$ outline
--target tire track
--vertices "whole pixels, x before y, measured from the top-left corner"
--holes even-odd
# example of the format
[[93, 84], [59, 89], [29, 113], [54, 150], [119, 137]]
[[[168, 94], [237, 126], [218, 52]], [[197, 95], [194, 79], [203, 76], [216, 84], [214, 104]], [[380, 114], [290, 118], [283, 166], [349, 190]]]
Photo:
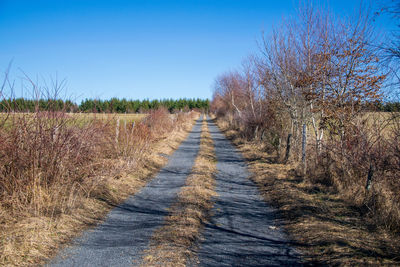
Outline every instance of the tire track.
[[208, 131], [207, 122], [204, 120], [203, 125], [200, 145], [200, 149], [191, 173], [188, 178], [185, 185], [178, 194], [177, 202], [173, 204], [169, 210], [169, 214], [165, 219], [163, 226], [154, 232], [150, 246], [142, 263], [142, 267], [155, 266], [175, 267], [182, 266], [186, 266], [187, 261], [195, 261], [195, 246], [203, 229], [204, 223], [210, 217], [209, 213], [213, 205], [213, 196], [215, 196], [215, 181], [214, 177], [216, 169], [216, 163], [214, 151], [214, 146]]
[[284, 233], [275, 224], [275, 211], [264, 202], [256, 186], [249, 178], [250, 174], [247, 170], [246, 164], [238, 152], [219, 130], [217, 126], [210, 120], [208, 120], [210, 133], [214, 141], [217, 161], [216, 190], [218, 197], [212, 210], [213, 217], [205, 227], [202, 240], [199, 245], [198, 257], [200, 266], [300, 266], [298, 252], [293, 249]]

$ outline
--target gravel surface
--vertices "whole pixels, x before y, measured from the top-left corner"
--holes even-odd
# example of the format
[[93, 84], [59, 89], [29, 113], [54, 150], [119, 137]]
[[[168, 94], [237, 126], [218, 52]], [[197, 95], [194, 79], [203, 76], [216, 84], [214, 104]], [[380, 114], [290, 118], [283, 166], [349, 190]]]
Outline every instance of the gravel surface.
[[167, 215], [167, 210], [176, 198], [178, 192], [185, 183], [187, 177], [190, 173], [199, 150], [201, 129], [201, 120], [198, 120], [188, 137], [180, 146], [170, 158], [168, 164], [160, 171], [158, 175], [137, 193], [122, 204], [113, 209], [108, 215], [103, 223], [94, 229], [86, 232], [79, 238], [76, 239], [71, 246], [61, 251], [55, 259], [50, 262], [48, 266], [128, 266], [134, 264], [139, 264], [142, 256], [142, 252], [148, 247], [150, 239], [154, 230], [161, 226], [165, 215]]
[[241, 156], [213, 122], [209, 120], [209, 130], [214, 141], [217, 160], [216, 192], [219, 193], [212, 211], [213, 216], [205, 228], [199, 246], [198, 257], [200, 266], [299, 266], [298, 253], [292, 248], [286, 236], [276, 223], [276, 211], [264, 202], [255, 184], [250, 180], [246, 165]]

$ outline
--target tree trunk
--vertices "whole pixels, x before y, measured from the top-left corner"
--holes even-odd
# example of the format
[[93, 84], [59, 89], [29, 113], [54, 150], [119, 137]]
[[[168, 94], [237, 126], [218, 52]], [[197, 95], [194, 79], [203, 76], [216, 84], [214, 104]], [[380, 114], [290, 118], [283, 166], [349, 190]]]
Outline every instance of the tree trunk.
[[286, 164], [288, 161], [290, 157], [291, 149], [291, 143], [292, 135], [293, 134], [289, 133], [287, 139], [286, 151], [284, 163]]
[[306, 153], [307, 135], [307, 128], [306, 124], [303, 124], [302, 139], [302, 159], [303, 171], [303, 175], [307, 174], [306, 173], [307, 166], [306, 157]]

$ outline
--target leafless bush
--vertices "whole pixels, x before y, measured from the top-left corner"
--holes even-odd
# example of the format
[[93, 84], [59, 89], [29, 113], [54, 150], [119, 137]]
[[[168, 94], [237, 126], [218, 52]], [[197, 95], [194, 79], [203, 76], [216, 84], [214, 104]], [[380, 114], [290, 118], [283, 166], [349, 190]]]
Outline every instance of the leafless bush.
[[318, 156], [313, 150], [309, 151], [310, 160], [309, 178], [311, 182], [328, 186], [332, 186], [348, 200], [359, 207], [365, 214], [369, 218], [377, 225], [383, 226], [394, 231], [398, 231], [400, 224], [400, 207], [398, 194], [400, 187], [399, 151], [398, 138], [399, 134], [398, 125], [398, 119], [388, 114], [371, 113], [365, 115], [354, 123], [351, 129], [347, 129], [343, 139], [333, 136], [326, 140]]
[[[15, 108], [11, 111], [0, 114], [0, 235], [9, 236], [11, 231], [15, 230], [13, 226], [16, 222], [33, 218], [39, 218], [54, 225], [65, 214], [71, 214], [77, 209], [82, 208], [85, 201], [89, 199], [95, 199], [108, 202], [120, 199], [114, 196], [119, 193], [112, 189], [113, 181], [122, 177], [122, 173], [132, 172], [136, 167], [144, 166], [145, 155], [149, 155], [155, 143], [180, 127], [196, 115], [192, 113], [183, 113], [171, 116], [165, 109], [152, 111], [141, 121], [120, 123], [117, 136], [116, 131], [118, 116], [111, 116], [106, 117], [93, 114], [68, 114], [66, 110], [56, 111], [52, 110], [42, 111], [37, 107], [34, 113], [15, 112]], [[18, 254], [3, 253], [6, 243], [0, 242], [0, 263], [18, 262]], [[10, 241], [13, 245], [20, 244], [15, 249], [21, 248], [31, 241], [22, 239], [17, 241]], [[55, 246], [52, 242], [43, 246]], [[1, 92], [4, 98], [4, 85]], [[35, 90], [39, 87], [32, 83]]]
[[[259, 55], [250, 59], [238, 70], [225, 73], [216, 79], [214, 94], [210, 109], [220, 118], [225, 119], [230, 128], [238, 130], [244, 139], [257, 141], [270, 152], [274, 152], [279, 162], [293, 163], [307, 182], [329, 187], [362, 209], [366, 209], [379, 224], [395, 229], [400, 221], [398, 201], [397, 197], [399, 190], [399, 129], [398, 114], [391, 117], [375, 112], [366, 113], [364, 108], [382, 100], [384, 92], [382, 89], [389, 74], [379, 65], [382, 60], [381, 53], [375, 45], [379, 40], [373, 25], [370, 9], [363, 7], [349, 19], [334, 16], [325, 9], [315, 7], [312, 1], [306, 1], [296, 16], [283, 21], [279, 28], [275, 29], [269, 38], [263, 37]], [[307, 133], [304, 137], [302, 129], [306, 129]]]
[[[1, 131], [2, 142], [0, 156], [1, 175], [0, 182], [1, 202], [3, 207], [14, 213], [30, 211], [36, 216], [43, 215], [52, 215], [59, 212], [65, 212], [72, 200], [73, 193], [85, 179], [92, 178], [97, 172], [96, 159], [102, 157], [105, 150], [109, 145], [105, 137], [106, 129], [104, 124], [93, 121], [81, 126], [75, 120], [64, 113], [48, 111], [49, 112], [38, 112], [34, 114], [14, 114], [9, 117]], [[66, 208], [63, 204], [67, 204]]]

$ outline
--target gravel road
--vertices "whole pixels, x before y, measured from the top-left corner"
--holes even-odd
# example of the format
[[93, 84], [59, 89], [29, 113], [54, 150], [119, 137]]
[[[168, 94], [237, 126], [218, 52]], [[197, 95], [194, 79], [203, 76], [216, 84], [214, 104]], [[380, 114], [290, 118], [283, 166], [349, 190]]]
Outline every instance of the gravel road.
[[217, 160], [216, 190], [219, 195], [212, 210], [212, 216], [210, 223], [206, 225], [199, 246], [198, 256], [200, 266], [299, 266], [298, 254], [291, 248], [290, 243], [284, 233], [276, 226], [276, 211], [267, 205], [263, 200], [255, 184], [250, 180], [246, 165], [241, 156], [212, 121], [208, 119], [210, 132], [214, 141]]
[[[205, 226], [198, 251], [199, 262], [189, 265], [212, 266], [299, 266], [299, 255], [292, 247], [286, 236], [276, 223], [276, 211], [267, 205], [263, 200], [255, 184], [250, 180], [246, 165], [241, 156], [210, 119], [208, 119], [209, 129], [214, 142], [217, 161], [216, 189], [218, 196], [212, 211], [213, 215], [209, 223]], [[190, 173], [199, 150], [201, 130], [201, 120], [198, 120], [187, 138], [169, 159], [169, 163], [160, 171], [158, 175], [136, 194], [110, 212], [103, 223], [76, 239], [71, 246], [61, 251], [57, 257], [50, 262], [47, 266], [127, 266], [140, 264], [143, 251], [148, 247], [150, 239], [155, 229], [161, 226], [168, 209], [175, 200], [180, 189], [184, 184], [187, 177]]]
[[169, 163], [160, 171], [158, 175], [136, 194], [132, 197], [128, 198], [126, 202], [115, 208], [109, 213], [104, 222], [94, 229], [86, 232], [79, 238], [76, 239], [71, 246], [61, 251], [57, 257], [48, 264], [48, 266], [129, 266], [133, 263], [139, 263], [142, 256], [142, 252], [148, 247], [150, 238], [154, 230], [161, 226], [168, 209], [175, 199], [180, 189], [184, 184], [191, 170], [199, 150], [201, 129], [201, 120], [198, 120], [187, 138], [169, 159]]

